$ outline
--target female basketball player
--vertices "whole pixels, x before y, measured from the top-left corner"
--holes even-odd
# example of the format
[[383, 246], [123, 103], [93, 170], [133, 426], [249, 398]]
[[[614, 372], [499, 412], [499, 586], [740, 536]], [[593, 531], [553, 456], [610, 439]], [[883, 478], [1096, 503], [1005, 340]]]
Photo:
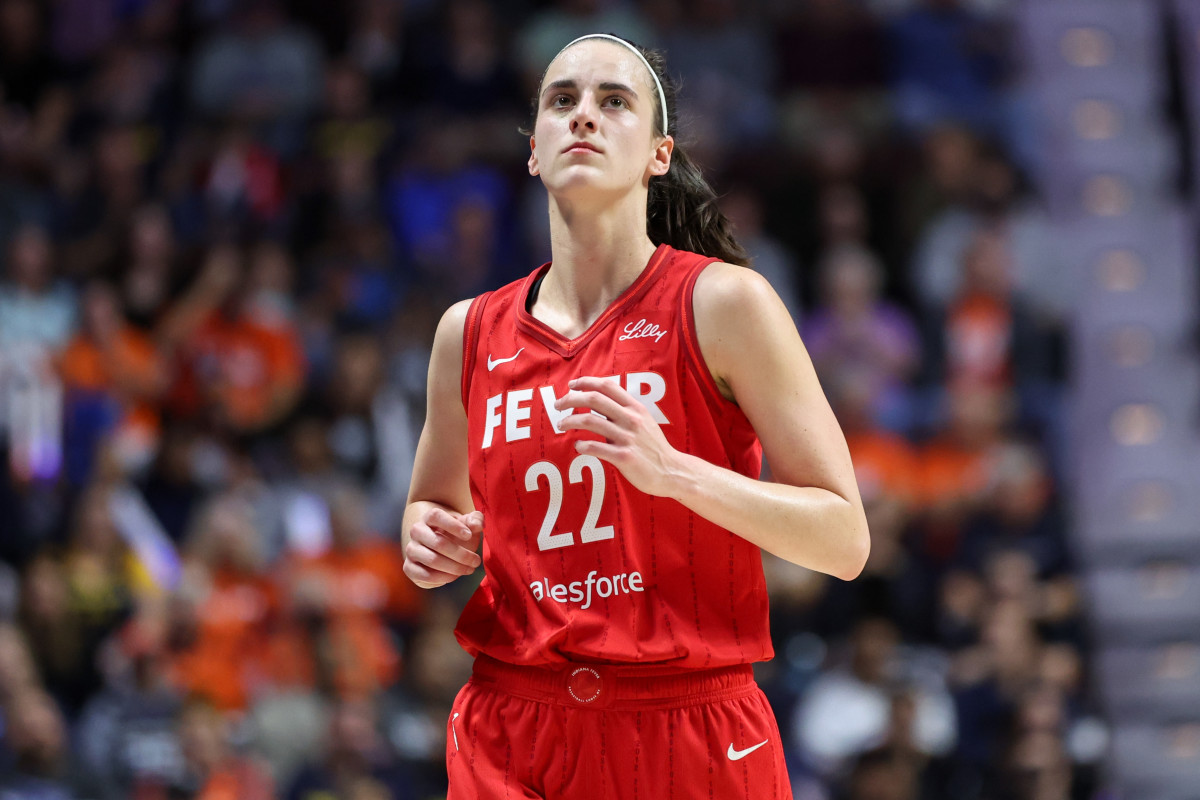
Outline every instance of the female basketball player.
[[[790, 790], [775, 718], [751, 676], [750, 663], [772, 657], [760, 548], [803, 566], [850, 580], [860, 572], [869, 550], [867, 527], [847, 448], [788, 312], [766, 282], [748, 269], [707, 184], [674, 141], [673, 90], [657, 56], [609, 35], [591, 35], [570, 43], [548, 66], [537, 99], [528, 170], [548, 187], [553, 260], [523, 280], [450, 308], [438, 326], [430, 370], [428, 415], [419, 446], [403, 529], [407, 575], [423, 588], [441, 586], [484, 565], [486, 575], [460, 618], [455, 634], [476, 660], [473, 678], [456, 699], [446, 733], [451, 798], [787, 798]], [[776, 483], [756, 480], [764, 451]]]

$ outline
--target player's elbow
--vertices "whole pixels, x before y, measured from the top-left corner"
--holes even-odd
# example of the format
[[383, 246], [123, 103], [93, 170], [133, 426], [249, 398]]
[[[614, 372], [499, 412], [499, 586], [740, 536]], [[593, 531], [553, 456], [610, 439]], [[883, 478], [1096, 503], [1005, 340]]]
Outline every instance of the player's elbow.
[[868, 560], [870, 552], [870, 536], [864, 519], [861, 525], [856, 526], [852, 534], [840, 569], [833, 575], [845, 581], [851, 581], [858, 577], [864, 569]]

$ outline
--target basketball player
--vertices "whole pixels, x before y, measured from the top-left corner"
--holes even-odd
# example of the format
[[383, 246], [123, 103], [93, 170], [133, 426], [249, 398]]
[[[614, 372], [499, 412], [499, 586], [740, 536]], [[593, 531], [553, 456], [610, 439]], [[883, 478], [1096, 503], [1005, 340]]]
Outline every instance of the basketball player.
[[[523, 280], [450, 308], [439, 325], [432, 353], [428, 408], [403, 525], [406, 572], [420, 587], [437, 587], [484, 566], [485, 575], [458, 622], [456, 637], [475, 658], [474, 676], [457, 697], [446, 729], [450, 800], [474, 798], [788, 798], [791, 794], [775, 717], [752, 677], [750, 663], [772, 658], [760, 548], [797, 564], [850, 580], [861, 571], [870, 546], [847, 447], [786, 308], [763, 278], [736, 263], [747, 260], [715, 207], [713, 192], [674, 141], [673, 91], [658, 56], [607, 34], [572, 41], [549, 65], [538, 94], [528, 167], [548, 188], [553, 260]], [[764, 450], [777, 483], [756, 480]]]

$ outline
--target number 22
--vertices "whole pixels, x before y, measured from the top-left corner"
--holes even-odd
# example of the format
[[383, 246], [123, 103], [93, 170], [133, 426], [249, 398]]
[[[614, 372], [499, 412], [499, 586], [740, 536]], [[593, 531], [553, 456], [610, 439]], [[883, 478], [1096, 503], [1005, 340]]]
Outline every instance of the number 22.
[[[553, 533], [561, 509], [563, 497], [563, 482], [561, 472], [552, 462], [540, 461], [530, 466], [525, 477], [526, 490], [532, 492], [539, 490], [539, 478], [545, 477], [550, 496], [546, 514], [539, 531], [537, 540], [539, 549], [543, 551], [574, 545], [574, 534], [570, 532]], [[596, 523], [602, 510], [606, 484], [602, 462], [593, 455], [580, 455], [572, 460], [568, 472], [569, 481], [573, 484], [582, 483], [584, 469], [591, 473], [592, 483], [591, 499], [580, 533], [580, 543], [587, 543], [615, 538], [613, 525], [597, 527]]]

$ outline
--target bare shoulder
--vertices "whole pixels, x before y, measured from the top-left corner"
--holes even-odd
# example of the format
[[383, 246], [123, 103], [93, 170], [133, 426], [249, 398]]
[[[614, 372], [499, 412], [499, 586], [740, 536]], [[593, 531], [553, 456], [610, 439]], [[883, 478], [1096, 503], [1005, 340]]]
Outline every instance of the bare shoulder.
[[759, 368], [765, 371], [773, 368], [769, 361], [774, 354], [777, 361], [791, 361], [803, 349], [790, 314], [773, 288], [763, 276], [751, 269], [716, 261], [704, 269], [697, 278], [692, 299], [696, 337], [706, 364], [723, 395], [732, 400], [737, 396], [739, 373], [744, 385], [747, 372]]
[[714, 262], [706, 267], [697, 278], [693, 296], [693, 306], [697, 319], [745, 312], [777, 300], [776, 292], [762, 275], [751, 269], [723, 262]]
[[435, 342], [451, 346], [456, 346], [461, 349], [465, 333], [465, 324], [473, 299], [468, 299], [457, 302], [449, 307], [443, 314], [439, 322], [435, 336]]
[[435, 334], [432, 349], [431, 369], [438, 367], [445, 369], [461, 366], [466, 321], [472, 300], [468, 299], [455, 303], [444, 312], [438, 324]]

